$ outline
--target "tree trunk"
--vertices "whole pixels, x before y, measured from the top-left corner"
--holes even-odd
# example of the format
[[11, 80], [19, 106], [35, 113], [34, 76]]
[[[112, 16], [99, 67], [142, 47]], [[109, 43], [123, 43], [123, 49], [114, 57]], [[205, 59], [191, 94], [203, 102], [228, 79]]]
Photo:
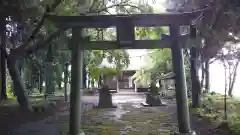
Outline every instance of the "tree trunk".
[[54, 94], [55, 88], [54, 81], [54, 79], [53, 75], [54, 77], [53, 62], [52, 49], [52, 45], [49, 45], [47, 54], [46, 58], [46, 62], [44, 63], [46, 63], [45, 70], [46, 80], [45, 78], [46, 82], [46, 89], [45, 93], [46, 97], [48, 95]]
[[88, 78], [87, 83], [88, 81], [87, 87], [89, 90], [91, 83], [91, 78], [89, 74], [88, 72], [88, 76], [87, 74]]
[[2, 54], [1, 52], [1, 69], [0, 73], [1, 77], [1, 84], [0, 82], [1, 86], [1, 97], [0, 95], [1, 99], [0, 100], [7, 100], [8, 96], [7, 98], [6, 87], [6, 62], [5, 58]]
[[[6, 85], [6, 59], [4, 53], [5, 52], [0, 51], [1, 52], [0, 55], [0, 60], [1, 64], [0, 62], [1, 68], [0, 66], [1, 70], [0, 72], [1, 76], [1, 80], [0, 78], [1, 82], [0, 84], [1, 88], [1, 91], [0, 100], [7, 100], [8, 96], [7, 98]], [[6, 49], [6, 36], [5, 31], [6, 33], [6, 28], [5, 23], [6, 25], [5, 18], [6, 17], [1, 17], [0, 20], [1, 18], [0, 27], [1, 27], [0, 30], [1, 41], [1, 45], [3, 49]]]
[[224, 99], [224, 119], [227, 120], [227, 70], [226, 66], [224, 66], [224, 70], [225, 82], [225, 86]]
[[43, 89], [43, 74], [42, 69], [43, 71], [42, 66], [39, 71], [40, 72], [39, 81], [39, 91], [42, 95]]
[[116, 80], [117, 93], [118, 92], [120, 91], [119, 84], [119, 77], [117, 75]]
[[68, 70], [69, 64], [67, 63], [65, 64], [64, 77], [64, 95], [65, 103], [67, 103], [68, 99], [67, 88], [68, 80], [68, 75], [69, 77], [68, 73], [69, 75]]
[[197, 58], [198, 60], [198, 53], [196, 49], [197, 48], [192, 47], [194, 48], [191, 48], [191, 58], [190, 63], [191, 61], [190, 70], [191, 75], [192, 87], [192, 107], [195, 108], [199, 108], [200, 106], [200, 95], [201, 89], [198, 73]]
[[233, 96], [232, 93], [236, 79], [237, 73], [237, 69], [240, 61], [237, 61], [237, 62], [233, 70], [233, 76], [231, 78], [231, 83], [229, 84], [230, 86], [228, 91], [228, 95], [232, 97]]
[[0, 73], [1, 77], [1, 97], [0, 95], [1, 99], [0, 100], [7, 100], [8, 99], [6, 91], [6, 63], [5, 58], [1, 56], [1, 69]]
[[200, 81], [201, 90], [203, 88], [205, 79], [205, 65], [204, 67], [205, 63], [201, 63], [201, 83]]
[[205, 92], [208, 93], [210, 92], [210, 80], [209, 75], [210, 77], [209, 68], [209, 61], [208, 59], [205, 63], [205, 71], [204, 69], [205, 73]]
[[94, 88], [95, 86], [95, 81], [92, 77], [91, 79], [91, 88]]
[[43, 92], [40, 90], [41, 80], [40, 81], [41, 76], [40, 78], [41, 74], [39, 73], [41, 73], [39, 69], [38, 71], [37, 78], [38, 76], [37, 81], [37, 88], [40, 94]]
[[62, 88], [61, 84], [63, 83], [61, 82], [59, 82], [58, 85], [58, 89], [61, 90]]
[[86, 88], [87, 86], [86, 81], [87, 83], [87, 69], [86, 71], [87, 63], [85, 59], [84, 60], [83, 67], [82, 71], [83, 69], [83, 88]]
[[27, 97], [27, 93], [25, 91], [25, 86], [21, 77], [18, 70], [15, 59], [14, 57], [10, 57], [10, 55], [7, 59], [7, 65], [9, 72], [10, 75], [12, 79], [13, 83], [14, 91], [17, 97], [17, 100], [20, 105], [23, 109], [31, 109], [31, 105], [30, 105]]
[[46, 66], [46, 77], [45, 82], [46, 80], [46, 89], [45, 94], [47, 95], [51, 94], [50, 95], [54, 93], [55, 89], [53, 76], [52, 63], [50, 62], [48, 62]]
[[98, 86], [98, 88], [101, 87], [102, 83], [102, 75], [103, 74], [99, 75]]

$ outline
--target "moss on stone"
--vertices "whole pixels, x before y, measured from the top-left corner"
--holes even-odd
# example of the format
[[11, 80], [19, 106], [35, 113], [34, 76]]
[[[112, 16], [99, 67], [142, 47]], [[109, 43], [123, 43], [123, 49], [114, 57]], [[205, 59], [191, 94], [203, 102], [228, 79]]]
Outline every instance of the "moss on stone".
[[165, 112], [150, 110], [152, 109], [146, 110], [139, 109], [137, 110], [132, 110], [129, 112], [128, 112], [122, 116], [121, 120], [125, 121], [138, 122], [157, 121], [155, 120], [160, 121], [167, 121], [168, 119], [168, 114], [165, 113]]
[[95, 108], [91, 110], [86, 112], [85, 114], [88, 116], [96, 116], [100, 114], [100, 113], [105, 111], [105, 109], [103, 109]]
[[103, 120], [98, 119], [100, 120], [91, 121], [90, 123], [83, 123], [82, 128], [83, 129], [85, 133], [96, 133], [100, 135], [118, 135], [122, 127], [123, 129], [124, 125], [120, 123], [113, 120], [101, 119]]
[[[130, 125], [131, 125], [132, 129], [135, 129], [133, 130], [128, 132], [128, 135], [133, 135], [137, 134], [141, 135], [142, 134], [146, 135], [150, 134], [155, 135], [164, 135], [171, 134], [169, 133], [173, 130], [175, 130], [175, 125], [171, 125], [171, 124], [167, 127], [165, 127], [161, 126], [161, 123], [167, 123], [169, 119], [168, 114], [157, 109], [153, 108], [148, 108], [147, 110], [145, 109], [140, 108], [138, 109], [134, 109], [127, 113], [122, 116], [121, 120], [124, 121], [125, 124]], [[141, 130], [139, 131], [134, 131], [136, 130]]]
[[201, 108], [189, 108], [190, 113], [195, 114], [201, 114], [202, 112]]
[[[122, 109], [127, 111], [129, 111], [122, 115], [122, 116], [119, 120], [113, 119], [111, 118], [114, 117], [110, 115], [107, 118], [104, 114], [110, 109], [94, 109], [85, 113], [84, 114], [84, 118], [88, 118], [86, 119], [85, 119], [82, 125], [82, 130], [87, 134], [111, 135], [118, 135], [122, 134], [133, 135], [170, 135], [171, 131], [176, 131], [176, 127], [174, 124], [168, 123], [169, 119], [168, 113], [160, 111], [160, 109], [151, 107], [147, 108], [134, 108], [133, 106], [125, 105], [121, 107], [123, 108]], [[67, 133], [69, 125], [67, 123], [63, 123], [61, 129], [65, 129], [60, 133]], [[169, 125], [160, 125], [164, 123], [166, 123]]]
[[69, 122], [67, 121], [65, 122], [60, 122], [59, 127], [60, 131], [60, 135], [67, 135], [69, 131]]

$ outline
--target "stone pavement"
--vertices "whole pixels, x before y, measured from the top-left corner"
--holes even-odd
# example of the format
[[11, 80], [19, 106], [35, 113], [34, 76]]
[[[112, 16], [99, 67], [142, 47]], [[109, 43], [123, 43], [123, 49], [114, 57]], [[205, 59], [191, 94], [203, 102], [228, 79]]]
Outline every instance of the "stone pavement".
[[[60, 135], [60, 129], [59, 131], [58, 121], [56, 116], [51, 116], [43, 120], [32, 122], [15, 126], [9, 129], [9, 133], [6, 135]], [[84, 112], [92, 109], [94, 106], [93, 104], [88, 102], [89, 103], [83, 103], [83, 107], [82, 111]], [[67, 110], [57, 114], [58, 116], [62, 115], [66, 115], [63, 113], [70, 113]]]
[[[6, 135], [60, 135], [59, 131], [58, 122], [56, 118], [57, 117], [49, 117], [48, 119], [35, 122], [32, 122], [25, 124], [20, 125], [9, 130], [10, 132]], [[145, 96], [143, 93], [139, 94], [135, 93], [129, 94], [119, 93], [121, 94], [113, 94], [113, 103], [116, 104], [126, 104], [130, 103], [139, 105], [141, 102], [145, 100], [144, 96]], [[169, 119], [170, 117], [172, 122], [177, 123], [176, 106], [175, 101], [171, 100], [166, 107], [160, 107], [162, 111], [169, 115]], [[200, 131], [202, 130], [206, 130], [210, 126], [208, 124], [201, 122], [197, 119], [191, 117], [192, 128], [197, 131], [199, 135], [210, 135], [205, 132]], [[96, 104], [98, 100], [98, 96], [83, 96], [82, 101], [83, 99], [83, 109], [81, 110], [86, 111], [91, 110], [92, 107], [93, 109], [94, 104]], [[115, 111], [107, 115], [112, 115], [117, 116], [123, 112], [118, 113], [120, 112], [119, 111]], [[66, 115], [63, 113], [69, 113], [66, 108], [66, 110], [62, 112], [63, 114], [61, 115]], [[116, 108], [121, 110], [121, 106], [120, 108]], [[60, 112], [58, 115], [61, 116]]]
[[[26, 124], [22, 124], [11, 128], [10, 130], [9, 128], [9, 133], [6, 135], [59, 135], [58, 123], [57, 119], [53, 117], [50, 117], [44, 120], [34, 122], [30, 122]], [[114, 94], [113, 95], [113, 102], [114, 104], [130, 102], [135, 103], [139, 103], [143, 101], [144, 101], [144, 95], [142, 92], [141, 94], [133, 92], [122, 92]], [[95, 96], [83, 96], [82, 99], [84, 103], [83, 106], [83, 111], [87, 111], [94, 107], [93, 104], [97, 104], [98, 100], [98, 96], [97, 95]]]
[[40, 121], [34, 122], [28, 122], [30, 123], [20, 125], [14, 128], [7, 134], [10, 135], [59, 135], [58, 123], [56, 118], [52, 117], [50, 117]]

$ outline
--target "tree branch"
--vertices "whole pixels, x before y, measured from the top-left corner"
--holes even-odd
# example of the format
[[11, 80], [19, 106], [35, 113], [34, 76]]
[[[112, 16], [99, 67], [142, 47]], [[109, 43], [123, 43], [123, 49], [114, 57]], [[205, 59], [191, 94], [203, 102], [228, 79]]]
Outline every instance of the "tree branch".
[[[63, 0], [55, 0], [55, 2], [52, 6], [51, 8], [47, 7], [44, 14], [41, 19], [39, 23], [37, 25], [33, 31], [31, 35], [26, 42], [27, 43], [23, 43], [19, 48], [15, 48], [21, 50], [25, 48], [25, 47], [29, 45], [30, 42], [34, 39], [36, 35], [39, 31], [43, 25], [47, 14], [53, 11]], [[104, 11], [110, 8], [117, 6], [127, 6], [130, 4], [125, 4], [120, 3], [116, 4], [109, 6], [105, 8], [99, 9], [94, 11], [90, 11], [79, 15], [85, 15], [89, 13], [99, 13]]]
[[[31, 46], [27, 47], [29, 43], [29, 42], [26, 43], [15, 49], [11, 50], [10, 56], [16, 56], [14, 57], [18, 58], [29, 55], [30, 54], [38, 50], [39, 49], [43, 48], [47, 45], [63, 31], [66, 29], [58, 29], [57, 31], [53, 33], [44, 41]], [[34, 34], [38, 33], [38, 32], [43, 24], [44, 22], [44, 20], [48, 12], [50, 12], [56, 8], [62, 1], [63, 0], [56, 0], [51, 9], [46, 9], [46, 12], [42, 18], [40, 22], [36, 28], [37, 29], [33, 30], [33, 36], [32, 34], [31, 38], [34, 39]], [[108, 7], [93, 11], [90, 11], [79, 15], [85, 15], [89, 13], [99, 13], [104, 11], [110, 8], [117, 6], [131, 6], [128, 4], [123, 4], [120, 3], [116, 4], [109, 6]], [[30, 39], [27, 41], [31, 41]]]
[[141, 11], [144, 11], [142, 9], [134, 5], [129, 4], [124, 2], [119, 2], [121, 3], [111, 5], [107, 7], [93, 11], [89, 11], [85, 13], [79, 14], [81, 15], [85, 15], [89, 13], [99, 13], [105, 11], [107, 11], [107, 9], [119, 6], [129, 6], [135, 8], [136, 8]]
[[31, 54], [39, 49], [43, 48], [47, 45], [55, 38], [60, 35], [61, 32], [65, 30], [66, 29], [60, 29], [55, 32], [51, 34], [50, 35], [46, 40], [38, 42], [37, 44], [30, 46], [27, 48], [18, 48], [14, 50], [11, 51], [10, 56], [13, 56], [19, 58], [26, 56], [29, 56], [27, 55]]
[[224, 13], [228, 7], [229, 6], [229, 2], [228, 4], [229, 0], [223, 0], [223, 1], [220, 8], [219, 9], [217, 13], [216, 18], [214, 22], [211, 27], [214, 29], [216, 28], [217, 24], [217, 23], [221, 22], [221, 15], [224, 14]]
[[36, 35], [40, 30], [44, 23], [46, 17], [46, 13], [47, 14], [55, 10], [55, 8], [64, 0], [55, 0], [55, 2], [53, 3], [51, 7], [47, 6], [44, 13], [39, 22], [35, 28], [32, 32], [28, 39], [27, 39], [25, 43], [23, 43], [20, 47], [24, 48], [25, 47], [36, 37]]

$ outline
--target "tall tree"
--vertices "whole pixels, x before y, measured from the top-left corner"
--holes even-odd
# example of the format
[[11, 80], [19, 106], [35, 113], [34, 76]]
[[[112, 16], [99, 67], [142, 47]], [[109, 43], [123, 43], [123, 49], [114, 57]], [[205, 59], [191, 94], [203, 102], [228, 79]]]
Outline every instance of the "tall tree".
[[[4, 54], [4, 57], [7, 61], [7, 66], [9, 70], [9, 73], [13, 81], [14, 87], [19, 89], [14, 89], [19, 103], [23, 108], [30, 108], [30, 105], [28, 101], [27, 96], [25, 92], [25, 86], [23, 81], [20, 76], [16, 63], [20, 59], [34, 53], [39, 49], [43, 48], [59, 36], [62, 31], [55, 28], [53, 24], [52, 24], [46, 20], [47, 14], [51, 13], [55, 13], [59, 15], [74, 15], [96, 13], [102, 13], [108, 10], [107, 3], [105, 0], [94, 1], [90, 1], [86, 0], [84, 1], [68, 0], [70, 1], [55, 0], [47, 1], [49, 0], [37, 1], [18, 1], [13, 0], [5, 2], [1, 1], [0, 7], [1, 11], [1, 17], [4, 12], [5, 19], [8, 19], [8, 24], [10, 27], [9, 34], [7, 38], [13, 46], [14, 43], [17, 48], [11, 49], [10, 53], [4, 48], [1, 45], [1, 53]], [[116, 3], [110, 6], [110, 8], [118, 6], [130, 6], [126, 1], [121, 1], [118, 3]], [[15, 34], [19, 36], [11, 36]], [[12, 48], [9, 45], [8, 48]]]
[[[1, 91], [0, 100], [5, 100], [7, 99], [6, 86], [6, 61], [4, 57], [4, 54], [2, 53], [0, 53], [1, 56], [0, 61], [1, 62], [0, 65], [1, 72], [0, 70], [1, 78], [1, 83], [0, 81]], [[1, 46], [2, 48], [6, 48], [6, 23], [5, 16], [0, 15], [0, 28]]]
[[225, 73], [226, 86], [225, 88], [229, 96], [233, 96], [232, 92], [233, 92], [234, 85], [236, 81], [236, 78], [240, 60], [240, 50], [237, 46], [230, 43], [229, 45], [225, 45], [223, 49], [219, 52], [218, 56], [222, 62], [224, 67]]

